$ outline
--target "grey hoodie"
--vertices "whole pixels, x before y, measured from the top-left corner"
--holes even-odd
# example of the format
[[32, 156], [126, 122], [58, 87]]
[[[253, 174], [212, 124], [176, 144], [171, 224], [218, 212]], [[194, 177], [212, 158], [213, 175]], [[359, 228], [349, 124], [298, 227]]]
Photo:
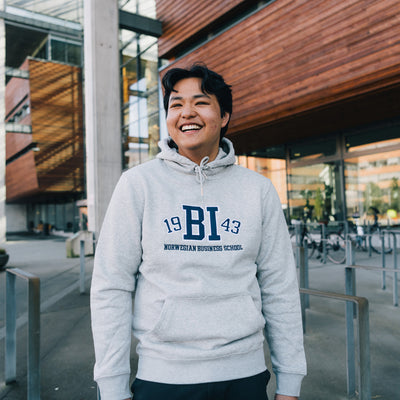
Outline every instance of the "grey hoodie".
[[[238, 379], [261, 373], [266, 369], [263, 348], [264, 332], [270, 347], [272, 365], [277, 378], [277, 393], [299, 396], [301, 382], [306, 371], [297, 280], [291, 245], [278, 196], [270, 181], [259, 174], [236, 165], [232, 143], [224, 138], [217, 158], [211, 162], [206, 158], [198, 165], [178, 153], [167, 139], [159, 144], [162, 150], [158, 158], [124, 172], [116, 187], [105, 218], [97, 246], [91, 293], [92, 323], [96, 357], [94, 374], [101, 390], [102, 400], [119, 400], [129, 397], [131, 327], [138, 340], [137, 352], [139, 356], [137, 377], [144, 380], [176, 384], [188, 384]], [[131, 292], [135, 292], [133, 311]]]

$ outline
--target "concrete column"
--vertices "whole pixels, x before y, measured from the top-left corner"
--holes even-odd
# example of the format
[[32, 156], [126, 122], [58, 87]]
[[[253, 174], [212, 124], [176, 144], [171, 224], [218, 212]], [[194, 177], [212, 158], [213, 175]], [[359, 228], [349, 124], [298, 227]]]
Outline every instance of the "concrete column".
[[118, 13], [118, 0], [84, 0], [84, 45], [85, 65], [84, 70], [85, 92], [86, 149], [87, 198], [88, 204], [88, 218], [89, 230], [95, 232], [97, 238], [109, 202], [114, 188], [122, 172], [122, 153], [120, 107], [120, 91]]
[[[6, 155], [5, 151], [6, 143], [5, 120], [5, 53], [6, 49], [5, 26], [4, 19], [0, 19], [0, 95], [0, 244], [6, 241], [6, 220], [5, 207], [6, 197], [5, 174], [6, 164], [5, 166]], [[4, 11], [4, 2], [0, 2], [0, 11]]]

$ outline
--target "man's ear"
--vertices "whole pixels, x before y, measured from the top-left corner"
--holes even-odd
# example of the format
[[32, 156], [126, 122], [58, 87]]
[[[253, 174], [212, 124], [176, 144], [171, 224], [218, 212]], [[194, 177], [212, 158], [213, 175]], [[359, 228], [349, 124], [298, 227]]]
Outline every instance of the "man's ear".
[[222, 118], [222, 127], [224, 128], [228, 123], [230, 119], [230, 114], [227, 112], [225, 112]]

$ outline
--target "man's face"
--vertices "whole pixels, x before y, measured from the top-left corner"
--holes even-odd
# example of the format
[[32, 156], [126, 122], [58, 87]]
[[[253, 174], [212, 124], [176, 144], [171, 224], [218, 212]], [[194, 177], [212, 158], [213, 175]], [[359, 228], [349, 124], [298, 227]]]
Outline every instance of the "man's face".
[[203, 93], [201, 89], [201, 78], [187, 78], [177, 82], [170, 96], [166, 121], [169, 134], [178, 147], [179, 153], [184, 156], [199, 164], [202, 158], [208, 156], [211, 161], [215, 159], [219, 151], [220, 131], [229, 122], [229, 114], [225, 113], [222, 117], [219, 104], [215, 95]]

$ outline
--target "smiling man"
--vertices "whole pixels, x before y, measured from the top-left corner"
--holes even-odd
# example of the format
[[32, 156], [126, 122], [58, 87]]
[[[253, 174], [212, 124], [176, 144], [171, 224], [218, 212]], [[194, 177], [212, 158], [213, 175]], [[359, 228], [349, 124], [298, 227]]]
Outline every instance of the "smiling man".
[[[221, 76], [201, 65], [187, 69], [171, 69], [163, 78], [164, 98], [169, 138], [160, 142], [161, 152], [156, 159], [125, 172], [116, 187], [105, 218], [97, 247], [91, 292], [92, 324], [96, 355], [95, 376], [101, 391], [102, 400], [129, 400], [131, 327], [138, 340], [137, 352], [139, 359], [137, 374], [131, 388], [136, 400], [267, 400], [266, 389], [270, 376], [266, 366], [263, 345], [265, 336], [270, 347], [273, 369], [277, 379], [276, 400], [294, 400], [298, 398], [302, 379], [306, 372], [298, 287], [291, 245], [278, 196], [270, 181], [257, 173], [236, 165], [233, 144], [224, 137], [232, 112], [232, 92]], [[132, 320], [132, 292], [135, 296]]]

